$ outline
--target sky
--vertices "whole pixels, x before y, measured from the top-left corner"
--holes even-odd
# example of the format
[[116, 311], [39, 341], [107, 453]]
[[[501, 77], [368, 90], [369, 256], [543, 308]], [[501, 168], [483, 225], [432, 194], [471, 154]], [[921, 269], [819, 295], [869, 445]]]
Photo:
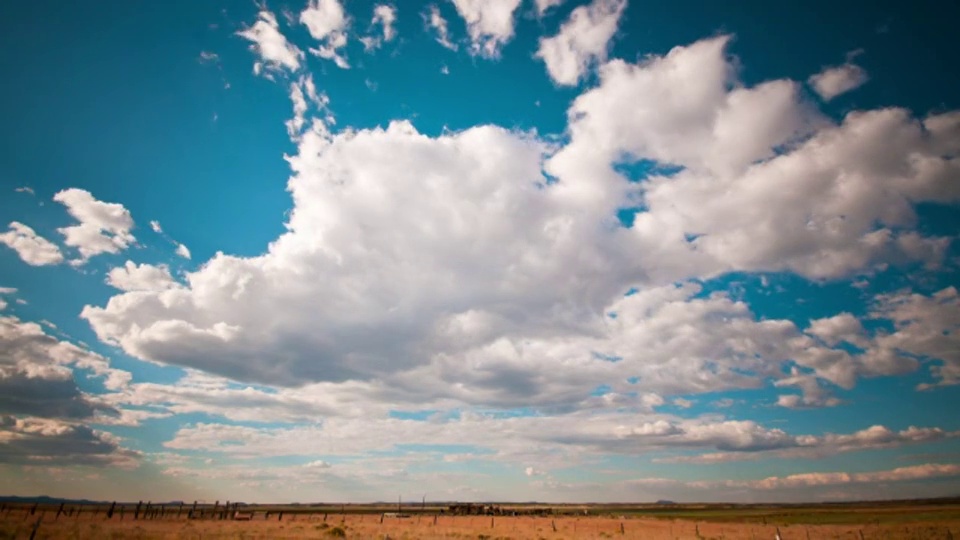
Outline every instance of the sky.
[[941, 2], [853, 4], [798, 1], [748, 5], [698, 1], [647, 3], [625, 0], [440, 0], [435, 3], [321, 0], [263, 3], [227, 0], [75, 3], [16, 0], [5, 7], [10, 23], [0, 39], [0, 122], [6, 134], [0, 153], [0, 479], [5, 494], [116, 500], [240, 500], [248, 502], [421, 500], [502, 501], [811, 501], [960, 495], [960, 96], [953, 37], [958, 8]]

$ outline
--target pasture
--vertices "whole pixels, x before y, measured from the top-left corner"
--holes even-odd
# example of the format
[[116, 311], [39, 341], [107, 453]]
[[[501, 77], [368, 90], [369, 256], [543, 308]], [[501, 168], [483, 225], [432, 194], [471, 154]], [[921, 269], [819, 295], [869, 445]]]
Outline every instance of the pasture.
[[396, 513], [396, 505], [299, 505], [267, 506], [183, 505], [117, 504], [108, 518], [111, 505], [40, 505], [8, 504], [0, 508], [0, 539], [229, 539], [304, 538], [530, 540], [594, 539], [609, 538], [663, 540], [700, 539], [746, 540], [796, 540], [819, 539], [869, 540], [890, 539], [951, 539], [960, 537], [960, 501], [919, 501], [911, 502], [799, 505], [507, 505], [497, 508], [501, 515], [451, 515], [448, 507], [426, 505]]

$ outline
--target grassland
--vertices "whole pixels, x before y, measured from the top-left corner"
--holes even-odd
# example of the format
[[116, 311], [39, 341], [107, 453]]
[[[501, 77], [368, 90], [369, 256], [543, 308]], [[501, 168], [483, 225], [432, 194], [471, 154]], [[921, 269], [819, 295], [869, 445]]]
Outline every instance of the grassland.
[[560, 540], [578, 538], [613, 538], [658, 540], [701, 539], [745, 540], [775, 539], [778, 532], [783, 540], [829, 539], [871, 540], [888, 539], [922, 540], [960, 539], [960, 500], [842, 504], [781, 505], [504, 505], [503, 510], [527, 511], [537, 508], [554, 513], [547, 516], [453, 516], [439, 513], [444, 507], [433, 505], [403, 508], [406, 517], [391, 517], [397, 505], [244, 505], [241, 511], [253, 514], [251, 521], [235, 521], [222, 512], [213, 513], [213, 505], [198, 506], [205, 513], [203, 519], [188, 519], [189, 505], [154, 505], [145, 519], [145, 505], [134, 520], [135, 504], [118, 505], [112, 517], [106, 519], [107, 505], [42, 505], [6, 504], [0, 510], [0, 539], [27, 539], [36, 531], [34, 539], [219, 539], [302, 538], [534, 540]]

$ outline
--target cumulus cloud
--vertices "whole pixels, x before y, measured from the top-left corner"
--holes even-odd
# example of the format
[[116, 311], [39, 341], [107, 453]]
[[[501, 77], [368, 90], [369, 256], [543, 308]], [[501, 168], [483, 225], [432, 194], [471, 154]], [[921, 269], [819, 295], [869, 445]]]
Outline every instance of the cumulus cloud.
[[304, 54], [298, 47], [288, 41], [280, 31], [278, 22], [273, 12], [263, 10], [258, 13], [258, 19], [252, 26], [239, 31], [237, 35], [252, 42], [250, 48], [261, 59], [254, 65], [254, 74], [261, 74], [264, 68], [270, 72], [278, 72], [284, 70], [293, 72], [300, 69]]
[[819, 96], [825, 101], [829, 101], [838, 96], [853, 90], [865, 84], [869, 78], [866, 70], [855, 64], [849, 62], [842, 65], [827, 68], [809, 78], [808, 82]]
[[609, 43], [617, 29], [619, 19], [626, 4], [626, 0], [594, 0], [591, 4], [574, 9], [569, 18], [561, 27], [559, 33], [552, 37], [540, 39], [536, 56], [544, 61], [551, 79], [559, 85], [575, 85], [583, 76], [590, 65], [605, 60]]
[[57, 230], [64, 236], [65, 245], [77, 248], [81, 255], [81, 263], [93, 256], [104, 253], [119, 253], [137, 240], [130, 232], [134, 223], [129, 211], [122, 204], [105, 202], [95, 199], [88, 191], [76, 188], [69, 188], [54, 195], [53, 200], [64, 205], [68, 213], [80, 223]]
[[127, 261], [124, 266], [111, 269], [107, 276], [106, 283], [122, 291], [161, 291], [177, 286], [167, 267], [163, 265], [157, 266], [146, 264], [138, 265], [131, 261]]
[[321, 58], [333, 60], [338, 67], [345, 69], [350, 67], [348, 61], [337, 51], [347, 45], [347, 31], [350, 21], [342, 6], [338, 0], [311, 0], [306, 8], [300, 15], [300, 22], [306, 26], [311, 36], [319, 42], [318, 47], [308, 49], [313, 54]]
[[[291, 85], [298, 154], [288, 158], [294, 173], [288, 185], [295, 204], [286, 231], [262, 256], [247, 258], [217, 254], [175, 289], [119, 294], [102, 307], [88, 306], [82, 312], [100, 338], [137, 357], [211, 371], [232, 379], [293, 386], [353, 380], [381, 385], [399, 400], [447, 399], [475, 405], [568, 407], [584, 403], [596, 388], [607, 385], [606, 404], [634, 402], [644, 393], [680, 394], [760, 387], [772, 379], [803, 393], [779, 400], [787, 407], [836, 405], [830, 387], [853, 388], [858, 378], [905, 373], [918, 367], [899, 345], [870, 338], [848, 314], [815, 321], [805, 331], [788, 320], [757, 320], [747, 305], [720, 293], [703, 297], [699, 286], [683, 280], [731, 271], [788, 270], [810, 278], [839, 277], [883, 263], [940, 256], [914, 248], [919, 244], [944, 246], [943, 240], [902, 231], [915, 221], [913, 204], [923, 201], [953, 202], [960, 192], [951, 179], [960, 116], [947, 113], [919, 121], [897, 108], [855, 113], [836, 126], [801, 99], [796, 82], [780, 80], [747, 87], [738, 82], [724, 50], [727, 38], [718, 36], [633, 65], [615, 59], [601, 67], [601, 84], [578, 98], [570, 108], [570, 142], [558, 150], [533, 135], [485, 126], [429, 138], [404, 121], [386, 127], [330, 133], [324, 122], [307, 123], [307, 80]], [[678, 167], [670, 175], [655, 169], [642, 183], [628, 183], [614, 166], [626, 159]], [[631, 227], [616, 221], [618, 208], [640, 206]], [[948, 348], [930, 352], [949, 357]]]
[[470, 53], [488, 58], [498, 58], [502, 47], [511, 40], [514, 34], [514, 13], [520, 4], [520, 0], [452, 0], [458, 13], [466, 22], [468, 34], [471, 42]]
[[94, 375], [102, 378], [104, 385], [109, 389], [116, 390], [123, 387], [130, 379], [129, 373], [111, 368], [107, 360], [101, 356], [71, 343], [59, 340], [45, 333], [39, 324], [20, 321], [16, 316], [0, 317], [0, 413], [53, 418], [78, 419], [89, 418], [97, 411], [113, 413], [114, 409], [99, 398], [80, 391], [75, 381], [73, 368], [88, 370]]
[[31, 227], [15, 221], [9, 224], [9, 231], [0, 234], [0, 243], [14, 249], [23, 262], [33, 266], [55, 265], [63, 262], [64, 258], [59, 248], [53, 243], [37, 234]]
[[[873, 317], [890, 321], [894, 324], [894, 332], [879, 335], [872, 341], [870, 353], [880, 361], [890, 361], [894, 359], [903, 359], [905, 354], [935, 363], [929, 369], [938, 382], [932, 384], [922, 384], [919, 389], [927, 389], [933, 386], [946, 386], [960, 384], [960, 295], [955, 287], [950, 286], [928, 296], [904, 291], [878, 296], [872, 313]], [[914, 362], [911, 358], [900, 361]]]
[[176, 255], [186, 259], [191, 259], [191, 253], [189, 249], [183, 244], [178, 244], [175, 251]]
[[[558, 147], [531, 134], [487, 126], [427, 137], [407, 122], [332, 133], [324, 119], [309, 121], [311, 106], [321, 115], [320, 97], [305, 77], [290, 84], [296, 154], [288, 158], [293, 173], [288, 185], [294, 205], [284, 233], [256, 258], [218, 254], [184, 278], [183, 286], [121, 292], [102, 306], [85, 306], [82, 315], [101, 339], [136, 357], [208, 371], [234, 380], [293, 387], [271, 396], [257, 389], [219, 388], [215, 404], [185, 387], [180, 392], [143, 385], [124, 398], [129, 406], [148, 403], [142, 395], [165, 396], [182, 410], [225, 409], [245, 394], [293, 417], [292, 405], [319, 416], [344, 405], [341, 389], [374, 403], [491, 407], [534, 407], [563, 414], [577, 409], [651, 412], [670, 396], [774, 385], [801, 391], [778, 398], [783, 407], [836, 406], [835, 390], [852, 388], [859, 378], [910, 372], [920, 364], [907, 351], [926, 354], [948, 381], [951, 351], [910, 323], [919, 316], [889, 308], [876, 312], [898, 328], [890, 335], [871, 334], [849, 313], [817, 320], [804, 329], [787, 319], [758, 319], [747, 304], [723, 293], [706, 294], [691, 277], [707, 278], [730, 271], [792, 271], [809, 278], [836, 278], [871, 269], [876, 264], [932, 262], [943, 255], [944, 240], [914, 233], [915, 203], [957, 201], [955, 153], [960, 145], [960, 114], [946, 113], [918, 120], [899, 108], [857, 112], [834, 124], [803, 99], [796, 81], [776, 80], [749, 87], [737, 80], [722, 36], [632, 64], [615, 59], [600, 67], [600, 84], [579, 97], [570, 108], [569, 142]], [[632, 437], [660, 437], [676, 446], [692, 428], [651, 421], [596, 445], [631, 448]], [[713, 448], [783, 448], [799, 445], [791, 435], [734, 424], [744, 445], [714, 440]], [[650, 166], [643, 182], [627, 182], [623, 163]], [[318, 403], [293, 392], [314, 386], [337, 398]], [[637, 207], [632, 226], [620, 223], [617, 210]], [[934, 329], [948, 324], [931, 314]], [[936, 303], [914, 301], [935, 312]]]
[[569, 112], [571, 140], [548, 164], [548, 170], [568, 184], [569, 195], [609, 205], [621, 179], [610, 167], [611, 162], [658, 164], [637, 188], [634, 205], [641, 207], [630, 230], [652, 261], [649, 272], [668, 278], [684, 273], [707, 276], [729, 271], [791, 271], [810, 278], [839, 278], [880, 263], [917, 261], [933, 264], [942, 257], [948, 241], [901, 231], [916, 222], [914, 204], [922, 202], [954, 203], [960, 196], [960, 185], [947, 179], [957, 174], [958, 164], [952, 157], [960, 144], [955, 128], [959, 116], [950, 112], [916, 121], [906, 110], [893, 108], [850, 113], [840, 125], [832, 125], [799, 96], [797, 83], [780, 79], [745, 88], [733, 78], [732, 64], [724, 58], [726, 36], [673, 49], [668, 55], [635, 65], [615, 60], [601, 67], [601, 85], [577, 98]]
[[56, 420], [33, 418], [17, 418], [10, 416], [0, 416], [0, 462], [21, 465], [42, 465], [55, 464], [61, 466], [78, 465], [118, 467], [127, 469], [136, 467], [139, 461], [139, 454], [121, 447], [117, 438], [107, 433], [94, 430], [89, 427]]
[[426, 13], [423, 14], [424, 21], [428, 29], [432, 29], [436, 34], [436, 41], [446, 48], [454, 51], [458, 50], [458, 46], [450, 40], [447, 20], [441, 14], [437, 5], [431, 5]]

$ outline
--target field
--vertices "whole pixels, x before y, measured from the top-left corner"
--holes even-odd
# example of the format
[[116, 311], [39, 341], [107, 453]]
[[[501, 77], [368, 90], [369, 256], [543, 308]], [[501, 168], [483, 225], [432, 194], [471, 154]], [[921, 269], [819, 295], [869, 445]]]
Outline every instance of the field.
[[198, 507], [192, 519], [189, 506], [170, 505], [136, 508], [136, 504], [119, 505], [108, 520], [106, 505], [47, 505], [5, 504], [0, 511], [0, 539], [100, 539], [123, 538], [152, 539], [203, 539], [316, 538], [399, 539], [554, 540], [581, 538], [610, 538], [660, 540], [675, 539], [774, 540], [778, 532], [783, 540], [829, 539], [960, 539], [960, 501], [920, 501], [864, 504], [778, 505], [625, 505], [503, 506], [502, 510], [551, 514], [536, 516], [449, 515], [437, 505], [404, 510], [398, 517], [395, 507], [384, 505], [306, 506], [240, 506], [239, 511], [253, 518], [248, 521], [232, 520], [233, 513], [211, 505]]

